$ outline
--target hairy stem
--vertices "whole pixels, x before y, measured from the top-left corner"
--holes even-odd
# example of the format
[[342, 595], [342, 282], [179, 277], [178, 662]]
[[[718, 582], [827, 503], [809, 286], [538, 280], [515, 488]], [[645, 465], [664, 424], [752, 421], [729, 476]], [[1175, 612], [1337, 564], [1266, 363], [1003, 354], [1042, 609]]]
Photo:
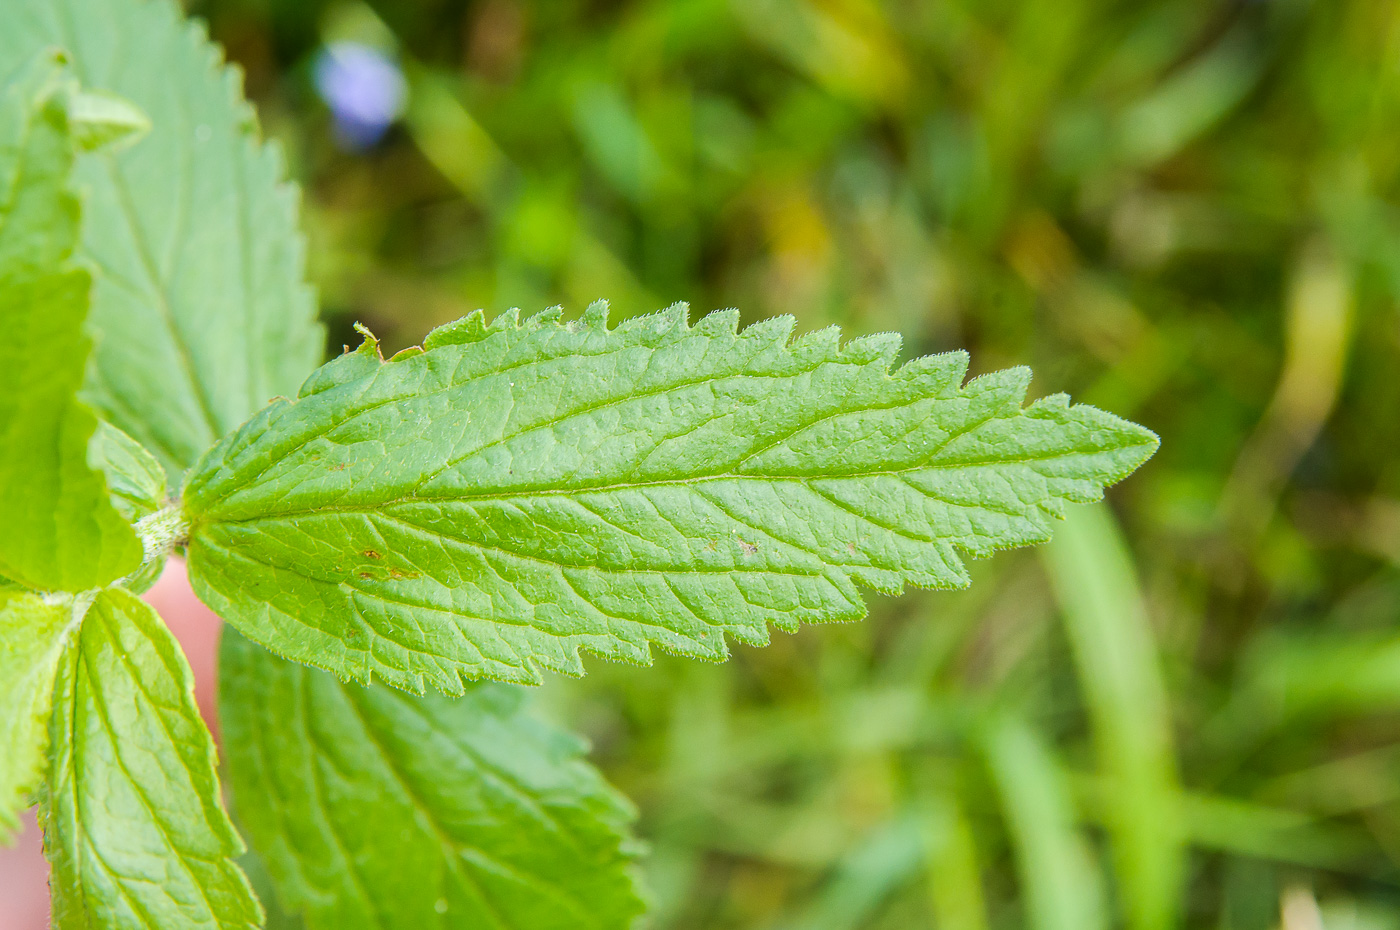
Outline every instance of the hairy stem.
[[190, 525], [178, 503], [161, 509], [137, 521], [135, 529], [142, 543], [144, 552], [143, 564], [147, 564], [157, 559], [164, 559], [173, 547], [187, 537]]

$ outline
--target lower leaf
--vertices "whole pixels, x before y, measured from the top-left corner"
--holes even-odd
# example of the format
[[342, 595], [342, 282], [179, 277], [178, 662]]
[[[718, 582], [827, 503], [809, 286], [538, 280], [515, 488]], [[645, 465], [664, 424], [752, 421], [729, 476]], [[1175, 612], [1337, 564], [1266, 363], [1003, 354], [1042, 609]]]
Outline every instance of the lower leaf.
[[220, 711], [236, 814], [270, 873], [284, 907], [302, 914], [312, 930], [366, 926], [410, 930], [426, 927], [538, 930], [629, 927], [643, 909], [632, 868], [635, 845], [626, 832], [631, 806], [583, 760], [580, 742], [523, 714], [521, 688], [494, 684], [470, 685], [463, 697], [414, 696], [383, 686], [345, 685], [329, 674], [280, 659], [226, 627], [220, 657]]
[[193, 677], [181, 649], [151, 607], [126, 590], [110, 587], [99, 594], [58, 669], [50, 730], [52, 751], [42, 813], [56, 928], [249, 928], [259, 926], [263, 914], [234, 858], [244, 848], [221, 804], [212, 738], [200, 718], [193, 696]]

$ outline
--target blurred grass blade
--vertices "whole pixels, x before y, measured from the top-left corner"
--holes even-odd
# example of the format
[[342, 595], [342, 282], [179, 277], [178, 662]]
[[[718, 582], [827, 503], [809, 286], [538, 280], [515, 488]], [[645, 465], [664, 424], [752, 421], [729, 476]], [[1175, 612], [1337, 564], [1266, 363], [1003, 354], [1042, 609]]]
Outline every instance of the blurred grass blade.
[[1325, 822], [1296, 811], [1211, 795], [1188, 794], [1183, 797], [1182, 818], [1194, 844], [1202, 848], [1245, 857], [1322, 869], [1343, 870], [1360, 866], [1383, 869], [1388, 864], [1377, 853], [1373, 840], [1361, 829]]
[[1167, 78], [1148, 95], [1123, 112], [1118, 129], [1120, 151], [1129, 162], [1145, 165], [1155, 164], [1173, 155], [1217, 123], [1243, 102], [1263, 73], [1264, 61], [1243, 29], [1226, 36], [1211, 50]]
[[[651, 309], [661, 303], [590, 223], [588, 211], [579, 212], [567, 187], [545, 180], [537, 173], [523, 169], [462, 101], [460, 81], [450, 74], [406, 57], [402, 65], [410, 86], [409, 106], [405, 116], [410, 136], [429, 163], [473, 205], [481, 208], [495, 226], [495, 233], [504, 250], [525, 267], [548, 267], [561, 274], [563, 292], [578, 303], [590, 303], [603, 293], [612, 295], [618, 306], [632, 312]], [[545, 296], [541, 294], [518, 302], [523, 305]], [[512, 288], [501, 283], [502, 293], [512, 293]], [[513, 271], [504, 279], [516, 279]]]
[[924, 858], [924, 845], [919, 818], [910, 814], [895, 818], [876, 828], [840, 862], [834, 874], [801, 918], [791, 925], [795, 930], [856, 930], [867, 925], [870, 918], [889, 895], [916, 874]]
[[1091, 720], [1100, 768], [1105, 778], [1106, 821], [1114, 852], [1114, 864], [1127, 926], [1139, 930], [1161, 930], [1174, 925], [1184, 857], [1168, 705], [1151, 630], [1127, 547], [1106, 504], [1072, 508], [1052, 543], [1040, 551], [1062, 613]]
[[835, 95], [856, 100], [896, 104], [906, 95], [911, 80], [901, 46], [892, 41], [884, 24], [879, 21], [879, 5], [866, 6], [859, 21], [837, 15], [842, 8], [840, 4], [815, 4], [800, 0], [744, 0], [731, 4], [734, 14], [748, 35]]
[[577, 89], [572, 115], [575, 130], [594, 167], [614, 190], [636, 203], [645, 205], [653, 199], [666, 169], [647, 132], [624, 95], [616, 86], [605, 82], [587, 81]]
[[1227, 747], [1254, 746], [1285, 727], [1329, 725], [1340, 719], [1376, 714], [1393, 714], [1400, 706], [1400, 638], [1384, 632], [1348, 632], [1342, 635], [1331, 631], [1281, 634], [1261, 638], [1245, 660], [1230, 704], [1203, 730], [1201, 739], [1214, 753], [1222, 753]]
[[480, 206], [488, 204], [501, 191], [509, 165], [504, 154], [494, 140], [456, 97], [449, 81], [434, 71], [410, 61], [405, 63], [405, 72], [411, 87], [409, 108], [406, 114], [407, 125], [421, 152], [471, 203]]
[[957, 796], [950, 791], [936, 793], [923, 821], [931, 902], [938, 930], [987, 930], [988, 924], [974, 834]]
[[1042, 740], [1024, 721], [1011, 717], [994, 718], [982, 735], [984, 751], [998, 792], [1015, 853], [1025, 915], [1025, 925], [1033, 930], [1103, 930], [1106, 926], [1100, 876], [1088, 846], [1075, 825], [1075, 814], [1062, 769]]
[[1221, 505], [1228, 522], [1244, 540], [1256, 540], [1270, 522], [1279, 492], [1308, 449], [1314, 444], [1337, 405], [1346, 374], [1355, 322], [1356, 283], [1353, 270], [1329, 242], [1315, 240], [1306, 244], [1292, 270], [1286, 317], [1286, 348], [1283, 368], [1268, 409], [1236, 460]]

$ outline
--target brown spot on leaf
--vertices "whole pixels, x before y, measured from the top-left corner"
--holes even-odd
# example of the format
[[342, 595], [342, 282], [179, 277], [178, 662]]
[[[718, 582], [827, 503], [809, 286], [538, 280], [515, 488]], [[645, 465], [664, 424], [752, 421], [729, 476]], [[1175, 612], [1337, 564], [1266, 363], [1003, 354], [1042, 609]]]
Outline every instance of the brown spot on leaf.
[[382, 557], [380, 553], [373, 549], [368, 549], [363, 552], [364, 557], [375, 560], [379, 559]]
[[396, 580], [409, 579], [420, 577], [420, 573], [410, 571], [406, 571], [391, 567], [388, 570], [389, 577]]
[[362, 571], [358, 573], [360, 578], [368, 580], [374, 578], [371, 572]]
[[741, 549], [746, 556], [755, 556], [758, 552], [758, 547], [755, 545], [741, 539], [739, 543]]

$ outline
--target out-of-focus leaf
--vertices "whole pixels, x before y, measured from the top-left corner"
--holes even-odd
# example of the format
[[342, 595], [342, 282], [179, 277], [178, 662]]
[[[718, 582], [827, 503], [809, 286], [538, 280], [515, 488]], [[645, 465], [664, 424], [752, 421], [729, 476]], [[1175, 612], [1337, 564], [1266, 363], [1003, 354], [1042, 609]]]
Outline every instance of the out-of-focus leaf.
[[150, 122], [146, 114], [128, 100], [113, 94], [98, 92], [78, 92], [69, 99], [70, 126], [77, 144], [84, 150], [94, 151], [128, 145], [150, 130]]
[[582, 758], [580, 741], [529, 718], [522, 707], [523, 691], [512, 686], [476, 685], [459, 698], [410, 696], [385, 687], [342, 684], [329, 674], [282, 660], [231, 632], [221, 649], [220, 709], [237, 815], [266, 864], [283, 905], [318, 930], [365, 926], [414, 930], [422, 927], [473, 928], [628, 928], [642, 909], [631, 867], [636, 845], [626, 834], [632, 808]]
[[89, 447], [89, 458], [93, 465], [105, 474], [113, 503], [124, 518], [133, 523], [155, 512], [166, 504], [167, 490], [165, 474], [158, 461], [145, 448], [119, 429], [101, 421]]
[[[119, 429], [103, 421], [89, 446], [89, 457], [95, 467], [101, 469], [107, 478], [112, 500], [120, 514], [133, 523], [152, 515], [167, 504], [168, 491], [164, 469], [151, 453]], [[158, 580], [165, 567], [165, 559], [159, 546], [155, 546], [137, 571], [123, 578], [121, 582], [124, 587], [138, 593], [146, 591]], [[143, 546], [151, 541], [143, 539]]]
[[251, 108], [241, 99], [239, 74], [220, 63], [220, 53], [170, 0], [7, 0], [0, 37], [0, 75], [40, 49], [51, 45], [66, 49], [86, 90], [113, 92], [134, 103], [150, 119], [151, 131], [123, 149], [83, 158], [76, 175], [88, 193], [82, 225], [82, 256], [98, 268], [90, 324], [99, 336], [88, 394], [106, 418], [153, 451], [172, 476], [179, 475], [205, 449], [275, 395], [291, 395], [324, 351], [311, 293], [303, 281], [303, 241], [296, 227], [296, 192], [282, 183], [283, 163], [276, 148], [259, 141]]

